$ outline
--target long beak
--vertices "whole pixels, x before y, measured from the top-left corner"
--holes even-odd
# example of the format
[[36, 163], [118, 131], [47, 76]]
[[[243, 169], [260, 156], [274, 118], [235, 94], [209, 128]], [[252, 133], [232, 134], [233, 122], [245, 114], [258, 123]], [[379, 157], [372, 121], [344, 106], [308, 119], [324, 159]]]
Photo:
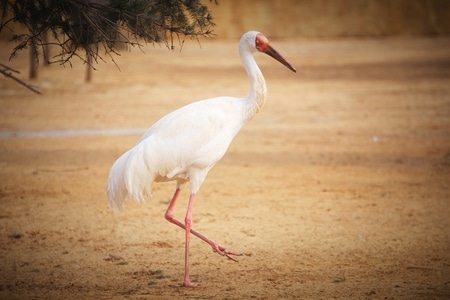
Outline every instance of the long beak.
[[266, 50], [263, 52], [272, 57], [281, 63], [294, 72], [296, 72], [296, 69], [288, 62], [273, 48], [269, 45], [268, 45]]

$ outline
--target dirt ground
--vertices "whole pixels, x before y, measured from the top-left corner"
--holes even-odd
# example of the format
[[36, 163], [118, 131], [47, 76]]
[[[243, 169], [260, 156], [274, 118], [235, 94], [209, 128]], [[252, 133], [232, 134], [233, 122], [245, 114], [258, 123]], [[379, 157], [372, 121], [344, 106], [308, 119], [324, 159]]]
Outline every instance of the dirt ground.
[[[145, 47], [144, 53], [135, 49], [116, 58], [120, 71], [111, 63], [100, 63], [92, 84], [83, 84], [84, 67], [76, 61], [73, 68], [54, 65], [40, 70], [39, 81], [33, 82], [44, 94], [36, 95], [5, 78], [0, 79], [0, 298], [7, 299], [343, 299], [450, 299], [450, 38], [391, 38], [328, 41], [271, 41], [273, 45], [298, 69], [296, 75], [277, 62], [260, 54], [256, 58], [266, 78], [269, 97], [264, 109], [238, 135], [225, 156], [210, 172], [198, 195], [194, 210], [194, 228], [229, 248], [244, 253], [237, 264], [213, 253], [208, 245], [193, 237], [191, 248], [191, 278], [201, 286], [194, 289], [176, 288], [183, 276], [184, 232], [166, 221], [163, 216], [174, 190], [174, 183], [154, 184], [154, 198], [142, 205], [132, 202], [125, 203], [123, 212], [109, 210], [106, 199], [105, 188], [108, 172], [117, 157], [134, 145], [142, 131], [168, 112], [192, 101], [221, 95], [242, 96], [247, 94], [248, 82], [237, 53], [237, 41], [187, 42], [181, 53], [156, 46]], [[27, 55], [23, 54], [10, 64], [27, 76]], [[188, 195], [186, 188], [176, 209], [177, 218], [184, 219]], [[2, 43], [0, 61], [7, 62], [11, 44]]]

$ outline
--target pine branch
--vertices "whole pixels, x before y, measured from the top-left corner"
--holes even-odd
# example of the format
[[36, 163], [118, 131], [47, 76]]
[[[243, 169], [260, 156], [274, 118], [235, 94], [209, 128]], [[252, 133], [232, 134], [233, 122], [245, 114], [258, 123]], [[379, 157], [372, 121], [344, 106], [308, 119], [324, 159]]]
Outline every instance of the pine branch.
[[[52, 57], [43, 56], [47, 63], [71, 64], [71, 59], [77, 57], [94, 69], [93, 62], [104, 61], [102, 55], [108, 56], [115, 64], [114, 55], [119, 55], [119, 49], [115, 46], [120, 43], [135, 47], [143, 47], [142, 43], [164, 43], [168, 49], [174, 49], [174, 40], [179, 42], [182, 49], [185, 37], [199, 41], [199, 37], [208, 37], [213, 36], [212, 29], [215, 25], [209, 10], [200, 0], [53, 0], [0, 0], [0, 33], [6, 29], [15, 32], [8, 26], [13, 22], [22, 24], [28, 29], [27, 33], [14, 35], [12, 40], [16, 45], [10, 54], [10, 59], [14, 58], [20, 50], [29, 48], [36, 54], [40, 52], [45, 53], [44, 48], [49, 45], [55, 45], [59, 47], [59, 53]], [[45, 37], [50, 31], [55, 41], [49, 42]], [[2, 74], [8, 77], [13, 76], [10, 72], [3, 70]]]

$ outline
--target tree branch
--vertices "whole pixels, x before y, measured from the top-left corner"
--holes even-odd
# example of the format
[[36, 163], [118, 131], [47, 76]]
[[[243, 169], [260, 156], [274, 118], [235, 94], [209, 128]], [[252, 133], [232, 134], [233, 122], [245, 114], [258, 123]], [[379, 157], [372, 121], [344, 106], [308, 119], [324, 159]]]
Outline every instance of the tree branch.
[[33, 92], [38, 94], [42, 94], [41, 93], [36, 87], [29, 84], [23, 81], [12, 74], [12, 72], [19, 74], [20, 74], [20, 72], [9, 67], [1, 63], [0, 64], [0, 73], [4, 75], [6, 77], [10, 78], [14, 80], [20, 84], [27, 88]]

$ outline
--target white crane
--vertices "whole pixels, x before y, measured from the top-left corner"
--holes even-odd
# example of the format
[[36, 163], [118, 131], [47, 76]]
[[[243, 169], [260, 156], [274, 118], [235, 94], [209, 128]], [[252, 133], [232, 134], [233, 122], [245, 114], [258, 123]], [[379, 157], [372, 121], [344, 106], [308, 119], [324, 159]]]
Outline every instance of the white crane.
[[[143, 202], [145, 197], [151, 197], [151, 182], [176, 181], [176, 189], [165, 215], [167, 220], [185, 230], [185, 272], [182, 287], [193, 287], [197, 285], [190, 280], [189, 273], [189, 245], [191, 233], [209, 244], [215, 252], [236, 261], [234, 257], [241, 254], [228, 250], [223, 246], [192, 229], [192, 214], [194, 199], [209, 170], [222, 158], [233, 139], [245, 123], [256, 115], [260, 110], [265, 102], [267, 95], [265, 80], [253, 57], [253, 53], [257, 51], [270, 55], [291, 70], [297, 72], [295, 68], [270, 46], [267, 38], [261, 33], [254, 31], [249, 31], [241, 37], [239, 45], [239, 53], [243, 64], [250, 80], [250, 90], [246, 98], [222, 97], [213, 98], [192, 103], [176, 110], [163, 117], [147, 130], [135, 146], [122, 155], [114, 164], [110, 171], [107, 187], [107, 194], [109, 205], [113, 208], [114, 204], [120, 209], [125, 198]], [[174, 218], [173, 210], [182, 185], [188, 181], [190, 186], [190, 195], [184, 223]]]

